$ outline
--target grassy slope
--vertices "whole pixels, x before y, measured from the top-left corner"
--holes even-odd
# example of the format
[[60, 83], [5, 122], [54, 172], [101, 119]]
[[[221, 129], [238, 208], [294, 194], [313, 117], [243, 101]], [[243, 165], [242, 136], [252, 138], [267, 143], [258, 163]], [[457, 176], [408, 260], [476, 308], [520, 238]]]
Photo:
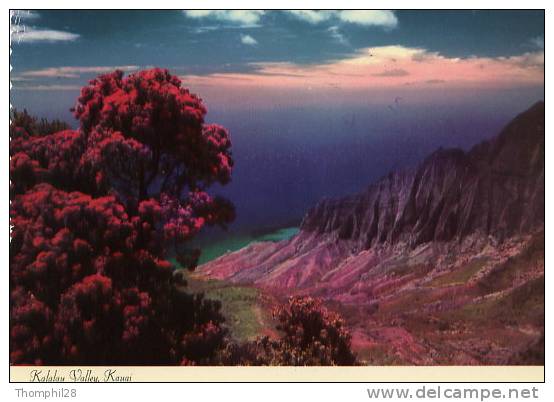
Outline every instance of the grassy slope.
[[484, 266], [488, 260], [485, 256], [480, 258], [476, 258], [465, 265], [459, 269], [440, 276], [434, 279], [430, 284], [433, 286], [440, 286], [453, 285], [464, 284]]
[[252, 340], [258, 336], [270, 334], [275, 331], [269, 307], [260, 290], [248, 286], [236, 285], [223, 281], [201, 278], [193, 274], [186, 273], [187, 285], [184, 289], [186, 292], [195, 293], [204, 293], [206, 298], [221, 301], [222, 305], [222, 313], [225, 318], [225, 325], [229, 330], [232, 337], [238, 341]]
[[[335, 306], [353, 327], [361, 332], [361, 340], [356, 351], [364, 363], [377, 365], [406, 364], [464, 364], [502, 363], [514, 350], [524, 350], [525, 344], [537, 338], [544, 329], [544, 276], [537, 276], [512, 289], [517, 278], [529, 275], [531, 271], [544, 272], [544, 234], [538, 234], [522, 253], [501, 264], [468, 287], [467, 281], [478, 273], [488, 261], [478, 257], [456, 270], [436, 278], [425, 286], [402, 292], [378, 307], [377, 311], [367, 311], [362, 307]], [[270, 312], [272, 303], [266, 294], [253, 287], [233, 284], [216, 280], [207, 280], [192, 274], [187, 274], [187, 292], [202, 292], [209, 298], [221, 301], [223, 314], [232, 337], [239, 341], [276, 333]], [[426, 266], [408, 267], [401, 266], [394, 269], [394, 275], [414, 274], [418, 277], [426, 276], [430, 268]], [[428, 306], [438, 302], [446, 304], [445, 308], [429, 311]], [[432, 360], [418, 361], [421, 355], [425, 355]], [[414, 347], [423, 347], [425, 351]], [[487, 295], [495, 296], [482, 298]]]
[[[509, 357], [519, 350], [526, 354], [526, 346], [539, 339], [544, 331], [544, 233], [538, 233], [521, 253], [496, 266], [492, 271], [481, 277], [476, 275], [488, 261], [483, 258], [476, 258], [455, 270], [437, 277], [426, 285], [403, 291], [381, 303], [374, 313], [358, 308], [342, 308], [343, 314], [361, 333], [357, 351], [362, 360], [369, 364], [385, 365], [394, 364], [495, 364], [516, 363]], [[394, 273], [401, 276], [413, 272], [413, 268], [397, 267]], [[471, 284], [467, 283], [470, 278], [478, 279]], [[421, 347], [426, 350], [419, 353], [417, 347]], [[423, 356], [431, 360], [419, 360]], [[409, 334], [402, 333], [405, 328]], [[421, 269], [424, 276], [426, 270]]]
[[[192, 293], [204, 293], [207, 298], [222, 301], [222, 313], [226, 320], [225, 324], [230, 331], [232, 337], [239, 341], [251, 340], [261, 335], [275, 336], [276, 331], [271, 312], [273, 301], [268, 295], [264, 295], [260, 290], [250, 286], [237, 285], [224, 281], [202, 278], [183, 269], [188, 284], [183, 290]], [[229, 237], [213, 243], [203, 248], [199, 263], [201, 264], [216, 258], [228, 252], [240, 249], [255, 241], [278, 241], [289, 238], [299, 232], [297, 227], [288, 227], [274, 230], [268, 233], [257, 235], [238, 235]], [[170, 260], [176, 267], [180, 266], [175, 259]]]

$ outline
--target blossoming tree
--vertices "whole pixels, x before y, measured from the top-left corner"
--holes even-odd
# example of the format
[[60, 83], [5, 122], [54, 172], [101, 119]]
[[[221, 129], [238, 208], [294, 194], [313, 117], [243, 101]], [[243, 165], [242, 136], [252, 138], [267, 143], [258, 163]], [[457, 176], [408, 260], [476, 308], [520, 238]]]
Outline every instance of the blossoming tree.
[[81, 125], [76, 131], [63, 126], [61, 131], [42, 129], [15, 115], [10, 128], [11, 225], [10, 262], [10, 361], [14, 364], [202, 364], [221, 346], [225, 333], [218, 303], [178, 291], [168, 255], [175, 254], [178, 261], [193, 269], [200, 253], [187, 247], [186, 243], [206, 225], [226, 225], [235, 218], [232, 203], [207, 192], [213, 183], [229, 183], [233, 164], [229, 134], [224, 127], [205, 123], [206, 109], [201, 99], [182, 86], [178, 78], [161, 69], [151, 69], [124, 77], [120, 71], [98, 77], [82, 89], [73, 112]]

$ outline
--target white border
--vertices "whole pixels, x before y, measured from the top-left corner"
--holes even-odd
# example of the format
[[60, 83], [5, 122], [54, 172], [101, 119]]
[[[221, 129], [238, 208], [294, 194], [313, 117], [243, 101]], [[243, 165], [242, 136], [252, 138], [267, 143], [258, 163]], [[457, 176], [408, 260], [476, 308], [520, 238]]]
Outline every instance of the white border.
[[[152, 400], [175, 398], [179, 400], [258, 401], [308, 400], [313, 401], [342, 401], [367, 400], [366, 388], [364, 384], [161, 384], [108, 385], [96, 386], [84, 384], [76, 386], [79, 400], [90, 401], [127, 399]], [[553, 11], [547, 7], [553, 2], [530, 0], [524, 1], [460, 1], [447, 3], [435, 0], [415, 1], [340, 1], [319, 0], [293, 1], [289, 0], [271, 1], [224, 1], [206, 0], [194, 2], [173, 0], [160, 3], [120, 0], [115, 5], [113, 1], [99, 0], [92, 3], [78, 3], [74, 1], [32, 1], [11, 1], [8, 7], [22, 9], [59, 8], [109, 8], [115, 6], [122, 8], [166, 8], [175, 9], [186, 8], [217, 9], [228, 8], [279, 9], [300, 8], [310, 9], [361, 8], [401, 9], [406, 8], [430, 9], [485, 8], [529, 8], [546, 9], [545, 43], [549, 43]], [[8, 312], [8, 227], [9, 223], [8, 158], [3, 158], [2, 163], [4, 174], [1, 185], [3, 209], [2, 220], [4, 227], [1, 245], [5, 265], [2, 283], [2, 312]], [[2, 364], [0, 370], [1, 391], [6, 400], [17, 400], [15, 392], [21, 385], [8, 383], [8, 315], [4, 314], [0, 330]], [[539, 389], [540, 400], [554, 400], [553, 382], [550, 367], [554, 367], [552, 347], [546, 346], [546, 385], [536, 385]], [[8, 97], [5, 91], [1, 99], [4, 112], [2, 123], [6, 130], [3, 141], [6, 154], [9, 146], [8, 129]], [[6, 73], [3, 82], [4, 89], [9, 92], [8, 37], [0, 44]], [[552, 227], [552, 213], [548, 207], [554, 204], [552, 186], [546, 182], [546, 226]], [[546, 150], [550, 149], [552, 105], [546, 101]], [[546, 261], [552, 261], [552, 236], [546, 230]], [[7, 8], [3, 21], [4, 33], [9, 32], [9, 16]], [[546, 311], [553, 312], [552, 299], [546, 291]], [[552, 320], [546, 315], [546, 334], [552, 335]], [[546, 290], [552, 289], [552, 274], [546, 274]], [[551, 92], [550, 79], [545, 79], [545, 99]], [[551, 172], [553, 160], [546, 157], [546, 172]], [[551, 66], [551, 53], [546, 52], [545, 66]], [[31, 389], [51, 389], [52, 385], [37, 385]], [[412, 384], [405, 386], [416, 390], [422, 384]], [[518, 384], [516, 388], [525, 388], [525, 384]], [[498, 387], [509, 387], [505, 384]]]

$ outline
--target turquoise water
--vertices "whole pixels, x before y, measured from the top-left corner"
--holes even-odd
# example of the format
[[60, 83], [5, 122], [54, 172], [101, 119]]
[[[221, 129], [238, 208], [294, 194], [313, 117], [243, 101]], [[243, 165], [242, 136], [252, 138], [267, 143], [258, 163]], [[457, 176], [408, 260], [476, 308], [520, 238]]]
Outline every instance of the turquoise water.
[[274, 241], [274, 242], [283, 240], [291, 238], [299, 232], [299, 228], [295, 227], [288, 228], [284, 228], [277, 230], [274, 232], [263, 235], [257, 238], [258, 241]]
[[201, 264], [208, 262], [221, 256], [228, 252], [235, 251], [245, 247], [253, 242], [260, 241], [271, 241], [275, 242], [291, 238], [299, 232], [299, 228], [295, 227], [291, 227], [287, 228], [283, 228], [260, 236], [242, 235], [234, 235], [227, 238], [209, 243], [201, 246], [202, 253], [198, 263]]

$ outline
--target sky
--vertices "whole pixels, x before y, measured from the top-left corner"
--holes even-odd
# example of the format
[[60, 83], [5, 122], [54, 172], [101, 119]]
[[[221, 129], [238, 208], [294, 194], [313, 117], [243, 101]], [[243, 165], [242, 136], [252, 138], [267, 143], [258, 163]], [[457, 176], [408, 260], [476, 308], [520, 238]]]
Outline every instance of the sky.
[[346, 11], [177, 10], [171, 11], [45, 11], [17, 11], [12, 16], [11, 103], [38, 116], [62, 118], [75, 126], [69, 110], [83, 85], [93, 77], [119, 68], [127, 73], [154, 66], [167, 68], [205, 101], [208, 109], [207, 121], [221, 123], [230, 129], [236, 163], [233, 182], [221, 191], [236, 203], [239, 216], [237, 225], [253, 226], [277, 223], [302, 216], [306, 209], [323, 196], [336, 196], [356, 192], [391, 169], [410, 167], [438, 146], [467, 148], [496, 134], [511, 118], [544, 97], [544, 11], [388, 11], [384, 10]]

